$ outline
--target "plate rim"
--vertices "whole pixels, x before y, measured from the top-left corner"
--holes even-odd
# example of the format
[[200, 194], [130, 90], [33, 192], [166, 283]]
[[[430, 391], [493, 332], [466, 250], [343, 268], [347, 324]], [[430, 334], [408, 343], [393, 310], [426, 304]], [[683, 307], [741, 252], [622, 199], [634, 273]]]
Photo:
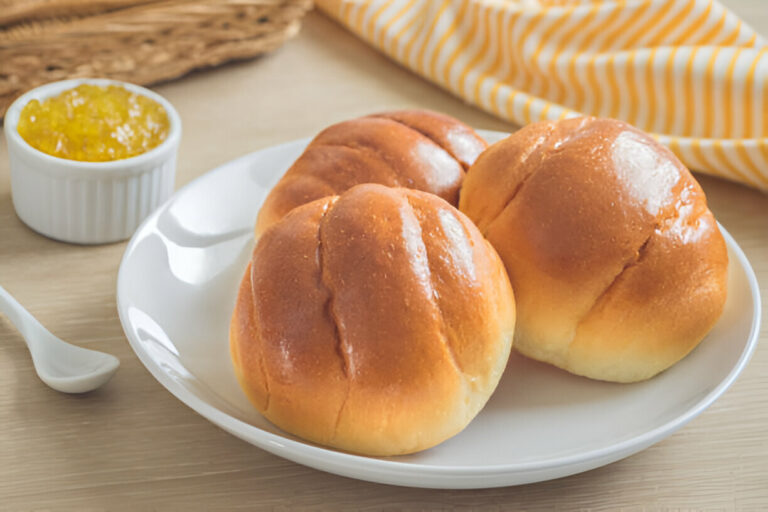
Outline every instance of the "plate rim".
[[[751, 359], [757, 345], [761, 320], [761, 301], [758, 282], [753, 269], [742, 249], [728, 231], [718, 222], [727, 246], [732, 251], [745, 274], [752, 301], [752, 320], [747, 341], [736, 363], [725, 378], [711, 391], [675, 418], [657, 427], [625, 440], [584, 452], [553, 458], [515, 463], [478, 466], [438, 465], [398, 461], [391, 458], [379, 458], [349, 453], [289, 438], [267, 431], [236, 418], [208, 403], [168, 376], [142, 348], [140, 340], [134, 339], [121, 291], [124, 287], [127, 262], [140, 241], [144, 239], [147, 228], [181, 196], [204, 180], [254, 159], [264, 152], [305, 145], [312, 139], [307, 137], [265, 147], [219, 165], [195, 178], [177, 190], [139, 225], [126, 247], [119, 265], [116, 290], [116, 304], [122, 329], [134, 353], [149, 372], [164, 388], [188, 407], [215, 425], [246, 442], [283, 458], [321, 470], [370, 481], [418, 487], [480, 488], [516, 485], [511, 477], [507, 483], [486, 482], [479, 485], [427, 485], [408, 481], [408, 477], [423, 477], [456, 479], [484, 477], [493, 478], [576, 467], [600, 460], [614, 461], [635, 453], [667, 437], [685, 425], [709, 407], [732, 385]], [[376, 473], [372, 476], [344, 472], [341, 468], [362, 469]], [[509, 135], [504, 132], [477, 130], [483, 136]], [[561, 472], [559, 477], [579, 471]], [[530, 481], [541, 481], [549, 478], [542, 478]]]

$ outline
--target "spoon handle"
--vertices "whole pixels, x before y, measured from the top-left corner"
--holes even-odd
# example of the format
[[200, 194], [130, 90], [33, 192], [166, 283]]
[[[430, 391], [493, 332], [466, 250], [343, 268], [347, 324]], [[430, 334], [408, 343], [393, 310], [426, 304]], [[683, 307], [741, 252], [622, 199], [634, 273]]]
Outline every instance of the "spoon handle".
[[30, 313], [11, 295], [0, 285], [0, 310], [20, 332], [31, 350], [34, 337], [29, 334], [39, 329], [46, 330], [35, 317]]

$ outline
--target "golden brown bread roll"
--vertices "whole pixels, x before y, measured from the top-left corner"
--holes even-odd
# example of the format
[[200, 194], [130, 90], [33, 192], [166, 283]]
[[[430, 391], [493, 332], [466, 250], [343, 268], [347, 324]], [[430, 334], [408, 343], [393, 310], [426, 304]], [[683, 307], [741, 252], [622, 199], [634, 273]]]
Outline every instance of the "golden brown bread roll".
[[624, 382], [646, 379], [676, 363], [695, 347], [715, 323], [723, 309], [726, 295], [727, 252], [725, 244], [698, 182], [668, 149], [625, 123], [609, 119], [581, 118], [532, 124], [487, 149], [466, 174], [459, 205], [494, 246], [504, 262], [515, 291], [518, 315], [515, 348], [528, 356], [595, 379]]
[[272, 190], [260, 210], [256, 226], [256, 237], [295, 207], [326, 196], [339, 194], [357, 184], [374, 183], [395, 187], [407, 187], [432, 193], [441, 197], [456, 207], [458, 200], [458, 193], [466, 170], [487, 145], [470, 127], [449, 116], [424, 110], [407, 110], [382, 113], [346, 121], [328, 127], [315, 137], [306, 149]]
[[266, 418], [290, 433], [321, 444], [370, 455], [395, 455], [426, 449], [460, 432], [487, 402], [506, 366], [514, 330], [515, 310], [512, 290], [498, 255], [463, 214], [438, 197], [420, 191], [369, 184], [354, 187], [342, 195], [326, 197], [295, 209], [261, 236], [242, 281], [230, 329], [231, 354], [238, 379], [250, 400]]

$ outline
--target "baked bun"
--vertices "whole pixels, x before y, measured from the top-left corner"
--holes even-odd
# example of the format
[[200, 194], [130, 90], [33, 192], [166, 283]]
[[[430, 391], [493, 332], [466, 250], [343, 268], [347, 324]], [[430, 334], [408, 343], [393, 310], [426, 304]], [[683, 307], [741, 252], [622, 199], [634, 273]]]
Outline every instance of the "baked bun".
[[269, 194], [259, 213], [256, 226], [256, 237], [295, 207], [323, 197], [340, 194], [355, 185], [366, 183], [376, 183], [393, 187], [407, 187], [432, 193], [457, 206], [460, 187], [466, 170], [487, 145], [470, 127], [451, 117], [430, 111], [406, 110], [378, 114], [346, 121], [330, 126], [317, 135]]
[[241, 284], [230, 328], [231, 354], [238, 379], [250, 400], [267, 419], [286, 431], [317, 443], [367, 455], [396, 455], [426, 449], [460, 432], [487, 402], [506, 366], [514, 330], [515, 309], [512, 290], [498, 255], [463, 214], [438, 197], [420, 191], [369, 184], [354, 187], [342, 195], [328, 197], [297, 208], [262, 235]]
[[580, 375], [608, 381], [629, 382], [646, 379], [666, 369], [688, 354], [713, 326], [724, 308], [728, 259], [725, 243], [699, 185], [673, 153], [650, 137], [625, 123], [608, 119], [582, 118], [532, 124], [487, 149], [468, 172], [461, 195], [460, 209], [472, 219], [503, 259], [516, 296], [518, 316], [515, 346], [521, 353]]

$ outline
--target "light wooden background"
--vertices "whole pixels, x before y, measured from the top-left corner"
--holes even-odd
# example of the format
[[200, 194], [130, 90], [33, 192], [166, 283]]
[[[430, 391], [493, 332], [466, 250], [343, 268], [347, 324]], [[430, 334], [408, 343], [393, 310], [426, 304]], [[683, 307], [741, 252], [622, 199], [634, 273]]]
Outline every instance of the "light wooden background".
[[[612, 465], [564, 479], [518, 487], [472, 491], [444, 491], [400, 488], [363, 482], [327, 474], [280, 459], [224, 433], [179, 402], [150, 376], [130, 350], [117, 319], [115, 300], [116, 273], [125, 244], [81, 248], [48, 240], [30, 231], [15, 216], [11, 201], [5, 142], [0, 143], [0, 282], [54, 332], [69, 341], [116, 354], [122, 361], [121, 369], [107, 387], [86, 396], [66, 396], [47, 389], [36, 377], [21, 337], [0, 317], [0, 510], [170, 510], [333, 509], [368, 510], [484, 508], [494, 510], [624, 510], [629, 511], [768, 510], [768, 351], [765, 325], [760, 332], [761, 343], [744, 374], [718, 402], [678, 433], [643, 452]], [[185, 123], [176, 184], [180, 186], [221, 163], [263, 147], [312, 134], [332, 122], [382, 109], [413, 106], [441, 110], [480, 128], [507, 130], [514, 128], [469, 106], [395, 65], [319, 14], [311, 14], [298, 38], [270, 56], [202, 73], [156, 88], [176, 105]], [[714, 213], [748, 253], [759, 279], [763, 296], [768, 285], [768, 196], [737, 185], [702, 177]], [[725, 2], [768, 35], [768, 0], [731, 0]]]

